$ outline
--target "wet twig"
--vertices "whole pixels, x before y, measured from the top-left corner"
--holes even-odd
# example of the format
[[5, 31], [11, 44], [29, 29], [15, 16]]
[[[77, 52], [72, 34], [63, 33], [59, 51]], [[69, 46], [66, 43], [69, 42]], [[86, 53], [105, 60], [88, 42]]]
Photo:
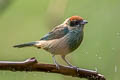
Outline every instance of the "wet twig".
[[65, 75], [73, 76], [74, 77], [85, 78], [89, 80], [105, 80], [104, 76], [100, 74], [95, 71], [84, 69], [79, 68], [77, 69], [65, 66], [60, 66], [60, 70], [59, 68], [58, 70], [54, 64], [47, 64], [36, 62], [38, 61], [34, 58], [31, 58], [24, 61], [20, 62], [5, 61], [0, 61], [0, 70], [4, 70], [19, 71], [39, 71], [53, 73], [57, 73]]

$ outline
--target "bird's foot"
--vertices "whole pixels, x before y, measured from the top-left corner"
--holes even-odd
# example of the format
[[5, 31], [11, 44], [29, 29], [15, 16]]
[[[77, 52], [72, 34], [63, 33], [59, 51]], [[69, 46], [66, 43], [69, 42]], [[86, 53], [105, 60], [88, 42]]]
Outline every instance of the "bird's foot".
[[60, 65], [58, 64], [54, 64], [56, 65], [56, 69], [60, 70], [58, 69], [60, 69]]
[[69, 66], [69, 67], [74, 69], [78, 71], [79, 67], [75, 66], [71, 66], [73, 65]]
[[73, 66], [69, 66], [72, 68], [77, 69], [79, 67]]

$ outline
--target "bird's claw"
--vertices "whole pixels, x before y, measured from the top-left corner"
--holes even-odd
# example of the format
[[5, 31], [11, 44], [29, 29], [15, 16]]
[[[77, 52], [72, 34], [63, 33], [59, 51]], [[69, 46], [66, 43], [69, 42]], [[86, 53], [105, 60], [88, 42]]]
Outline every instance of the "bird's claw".
[[80, 67], [74, 66], [70, 66], [70, 68], [72, 68], [76, 70], [77, 70], [77, 73], [79, 68]]
[[56, 64], [56, 69], [60, 70], [58, 69], [60, 69], [60, 65]]
[[73, 66], [69, 66], [72, 68], [77, 69], [79, 67]]

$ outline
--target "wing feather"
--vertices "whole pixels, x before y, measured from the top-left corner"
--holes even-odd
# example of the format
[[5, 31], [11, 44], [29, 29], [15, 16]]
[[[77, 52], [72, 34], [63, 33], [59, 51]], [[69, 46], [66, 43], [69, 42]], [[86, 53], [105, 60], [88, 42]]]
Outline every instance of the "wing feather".
[[66, 35], [69, 31], [68, 27], [66, 26], [60, 25], [56, 27], [50, 32], [41, 38], [40, 40], [49, 40], [58, 39]]

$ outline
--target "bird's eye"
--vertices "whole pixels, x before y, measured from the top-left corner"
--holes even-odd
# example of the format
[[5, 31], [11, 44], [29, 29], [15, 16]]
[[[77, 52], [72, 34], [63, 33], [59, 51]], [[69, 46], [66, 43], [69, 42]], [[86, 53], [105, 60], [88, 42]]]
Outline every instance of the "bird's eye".
[[79, 25], [79, 21], [75, 21], [75, 24], [78, 25]]
[[80, 21], [78, 21], [74, 20], [76, 21], [71, 21], [70, 24], [71, 27], [73, 27], [77, 25], [79, 25]]

